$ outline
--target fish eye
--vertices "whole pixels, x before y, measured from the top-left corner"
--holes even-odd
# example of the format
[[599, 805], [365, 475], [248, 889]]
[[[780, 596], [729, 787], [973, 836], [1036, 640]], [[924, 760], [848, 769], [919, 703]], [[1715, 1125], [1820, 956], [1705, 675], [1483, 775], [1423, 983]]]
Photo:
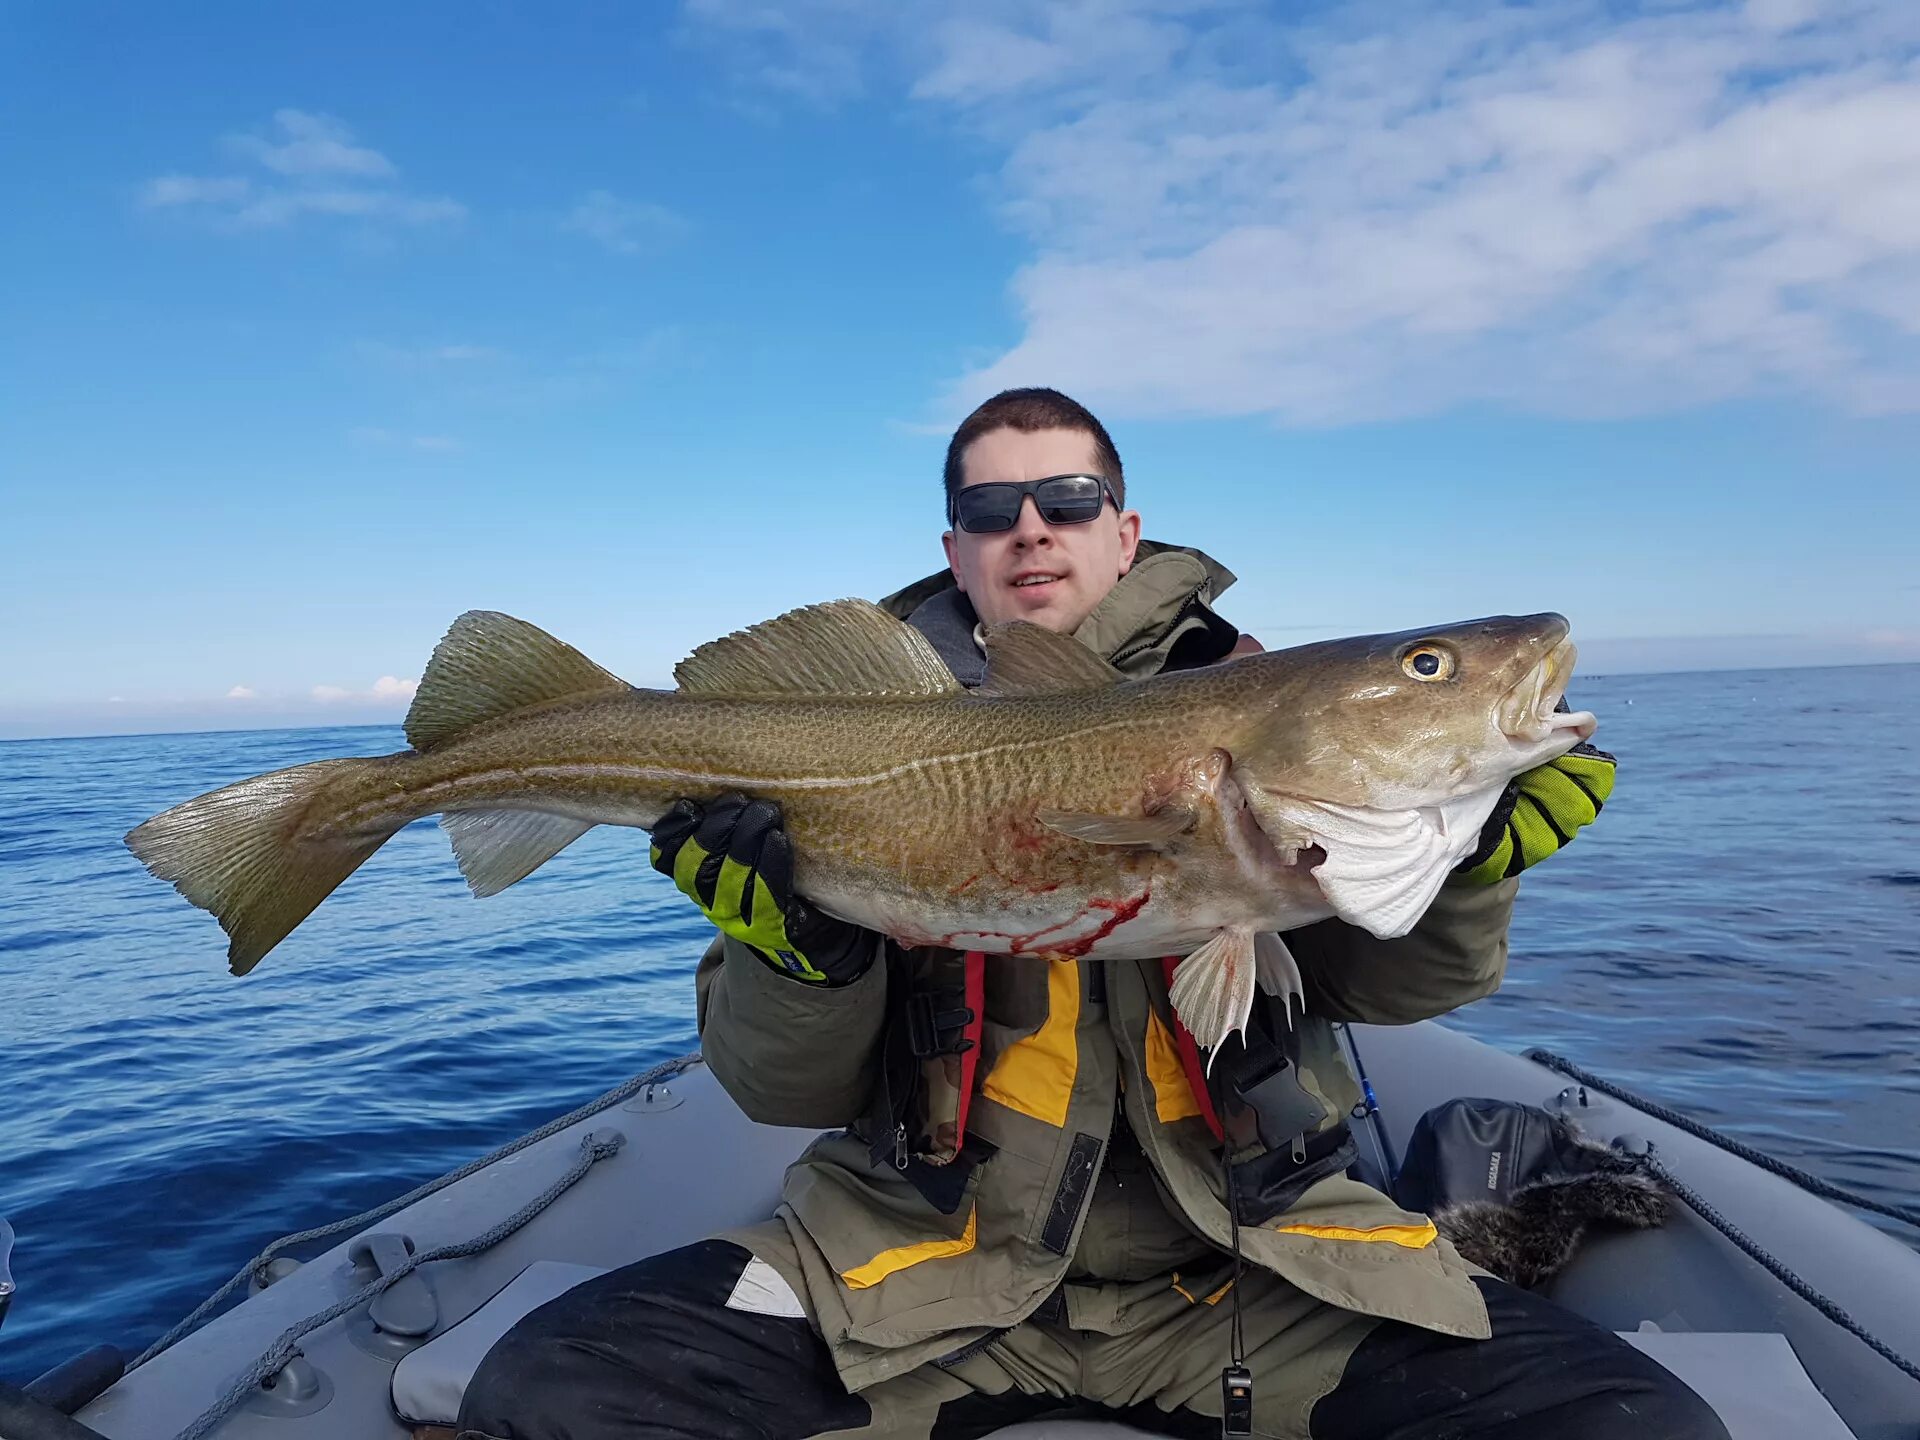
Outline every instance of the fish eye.
[[1401, 665], [1404, 673], [1413, 679], [1425, 682], [1446, 680], [1452, 676], [1456, 667], [1455, 658], [1450, 651], [1436, 644], [1424, 643], [1413, 647], [1402, 656]]

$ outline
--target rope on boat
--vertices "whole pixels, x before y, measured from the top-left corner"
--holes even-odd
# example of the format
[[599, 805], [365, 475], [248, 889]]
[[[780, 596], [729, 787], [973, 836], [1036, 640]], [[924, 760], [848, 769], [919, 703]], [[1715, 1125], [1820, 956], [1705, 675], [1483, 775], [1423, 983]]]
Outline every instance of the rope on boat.
[[1912, 1379], [1920, 1382], [1920, 1366], [1900, 1355], [1854, 1320], [1847, 1312], [1793, 1272], [1660, 1163], [1649, 1142], [1649, 1154], [1643, 1158], [1646, 1169], [1721, 1234], [1829, 1320], [1844, 1329]]
[[[1824, 1198], [1851, 1204], [1920, 1227], [1920, 1212], [1872, 1200], [1825, 1181], [1661, 1105], [1638, 1096], [1547, 1050], [1528, 1050], [1525, 1057], [1593, 1088]], [[1892, 1349], [1719, 1212], [1717, 1208], [1680, 1179], [1660, 1161], [1651, 1141], [1642, 1160], [1645, 1168], [1710, 1226], [1831, 1322], [1845, 1330], [1909, 1377], [1920, 1382], [1920, 1366]]]
[[1920, 1210], [1879, 1201], [1846, 1189], [1771, 1156], [1658, 1103], [1632, 1093], [1543, 1048], [1526, 1050], [1524, 1057], [1626, 1103], [1647, 1114], [1780, 1177], [1820, 1197], [1858, 1207], [1920, 1228]]
[[[177, 1325], [146, 1349], [126, 1367], [129, 1373], [169, 1348], [191, 1332], [231, 1294], [258, 1274], [264, 1283], [266, 1265], [278, 1255], [292, 1247], [365, 1227], [540, 1141], [621, 1102], [645, 1088], [685, 1072], [701, 1059], [697, 1053], [662, 1062], [571, 1112], [486, 1155], [375, 1208], [333, 1223], [293, 1234], [274, 1241]], [[409, 1273], [420, 1261], [417, 1257], [400, 1273]]]
[[392, 1285], [425, 1264], [479, 1254], [497, 1244], [531, 1221], [584, 1175], [598, 1161], [617, 1152], [625, 1141], [616, 1131], [609, 1140], [596, 1140], [591, 1134], [582, 1138], [580, 1153], [568, 1171], [520, 1210], [474, 1238], [415, 1254], [395, 1270], [366, 1285], [344, 1299], [290, 1327], [207, 1408], [177, 1436], [175, 1440], [200, 1440], [216, 1427], [266, 1379], [280, 1371], [298, 1352], [298, 1341], [316, 1329], [367, 1304]]

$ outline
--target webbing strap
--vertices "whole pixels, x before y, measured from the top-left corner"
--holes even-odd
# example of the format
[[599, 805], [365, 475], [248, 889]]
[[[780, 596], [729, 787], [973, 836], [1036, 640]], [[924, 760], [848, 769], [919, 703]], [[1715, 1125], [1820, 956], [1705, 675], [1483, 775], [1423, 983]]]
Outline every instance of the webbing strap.
[[978, 951], [967, 951], [964, 956], [963, 986], [964, 994], [963, 1004], [969, 1016], [962, 1029], [962, 1050], [959, 1058], [961, 1072], [957, 1105], [955, 1151], [965, 1144], [972, 1095], [974, 1090], [984, 1031], [984, 990], [985, 954]]

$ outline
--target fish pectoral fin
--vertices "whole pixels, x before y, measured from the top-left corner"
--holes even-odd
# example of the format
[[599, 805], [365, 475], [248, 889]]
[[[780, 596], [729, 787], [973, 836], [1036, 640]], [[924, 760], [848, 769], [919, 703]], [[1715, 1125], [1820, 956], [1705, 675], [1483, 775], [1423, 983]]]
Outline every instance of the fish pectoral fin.
[[1106, 660], [1076, 639], [1028, 621], [1013, 621], [986, 627], [984, 632], [987, 663], [985, 677], [973, 694], [1003, 697], [1103, 688], [1120, 682], [1126, 677]]
[[1091, 844], [1121, 846], [1154, 846], [1161, 845], [1192, 828], [1197, 818], [1192, 810], [1177, 806], [1170, 806], [1144, 817], [1105, 815], [1045, 809], [1037, 811], [1036, 818], [1048, 828]]
[[844, 599], [803, 607], [700, 646], [675, 668], [675, 680], [684, 694], [741, 696], [868, 696], [929, 697], [958, 693], [962, 688], [921, 633], [868, 600]]
[[424, 752], [478, 724], [525, 707], [581, 694], [628, 691], [631, 687], [572, 648], [532, 624], [498, 612], [471, 611], [459, 616], [436, 648], [419, 683], [403, 726], [411, 747]]
[[1232, 1033], [1243, 1033], [1253, 1003], [1256, 981], [1255, 933], [1243, 926], [1224, 929], [1183, 960], [1175, 970], [1169, 997], [1176, 1014], [1199, 1044], [1209, 1049], [1208, 1072], [1213, 1056]]
[[1456, 863], [1469, 851], [1493, 802], [1477, 794], [1438, 810], [1378, 811], [1321, 803], [1308, 821], [1327, 856], [1311, 873], [1340, 918], [1365, 929], [1377, 938], [1394, 938], [1406, 934], [1426, 911]]
[[1280, 936], [1271, 932], [1259, 932], [1254, 938], [1255, 972], [1259, 988], [1269, 994], [1282, 997], [1289, 1029], [1292, 1025], [1294, 1002], [1298, 1000], [1304, 1013], [1305, 1005], [1304, 986], [1297, 964]]
[[439, 818], [450, 839], [459, 866], [476, 898], [491, 896], [519, 882], [593, 827], [593, 823], [555, 814], [524, 810], [486, 810], [445, 813]]

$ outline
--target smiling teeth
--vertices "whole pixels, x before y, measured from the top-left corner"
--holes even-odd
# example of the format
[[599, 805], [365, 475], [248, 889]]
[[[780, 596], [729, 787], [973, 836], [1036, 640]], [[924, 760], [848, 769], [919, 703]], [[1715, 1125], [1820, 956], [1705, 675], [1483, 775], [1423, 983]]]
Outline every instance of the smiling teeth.
[[1027, 577], [1015, 582], [1017, 588], [1043, 583], [1057, 581], [1060, 577], [1056, 575], [1041, 575]]

